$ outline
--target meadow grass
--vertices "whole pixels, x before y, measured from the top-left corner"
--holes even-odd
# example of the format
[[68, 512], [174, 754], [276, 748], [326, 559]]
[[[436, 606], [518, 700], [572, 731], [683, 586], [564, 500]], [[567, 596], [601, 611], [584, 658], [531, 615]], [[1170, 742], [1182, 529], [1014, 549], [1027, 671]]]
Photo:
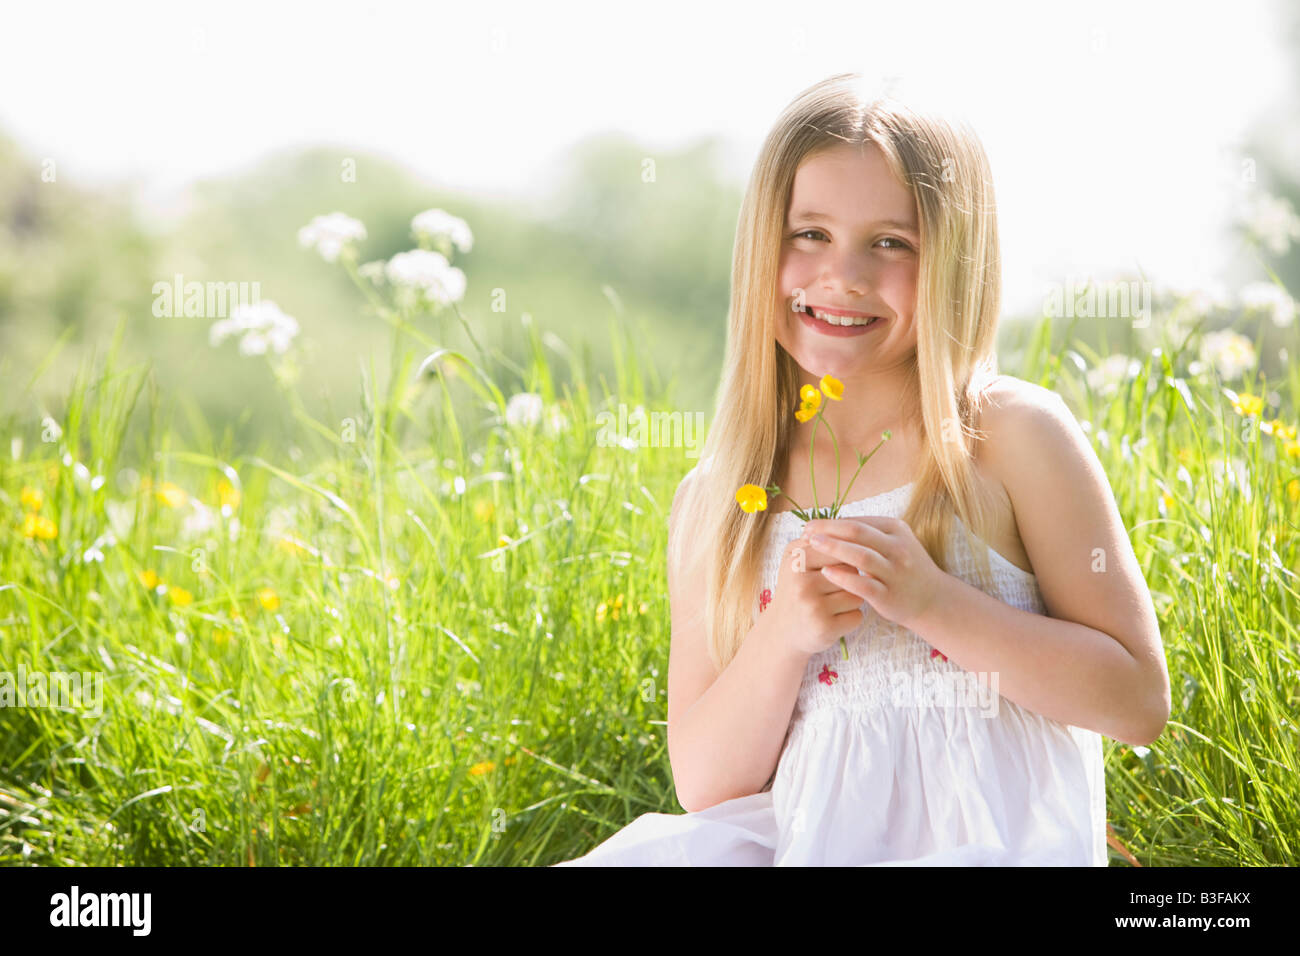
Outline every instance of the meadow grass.
[[[614, 381], [592, 373], [580, 354], [524, 323], [528, 364], [497, 364], [473, 350], [443, 352], [416, 372], [431, 340], [397, 318], [387, 377], [370, 366], [354, 412], [326, 422], [309, 418], [287, 382], [280, 393], [294, 425], [276, 445], [241, 449], [229, 430], [217, 435], [180, 396], [157, 394], [146, 367], [119, 368], [115, 348], [86, 363], [50, 424], [42, 411], [6, 422], [12, 445], [0, 459], [0, 670], [103, 674], [102, 715], [77, 707], [0, 707], [0, 862], [11, 865], [543, 865], [580, 855], [645, 811], [678, 813], [665, 739], [669, 612], [664, 565], [669, 504], [679, 479], [695, 463], [687, 449], [608, 441], [597, 416], [618, 406], [683, 411], [616, 316]], [[1292, 356], [1284, 379], [1255, 390], [1274, 399], [1271, 414], [1241, 415], [1211, 371], [1188, 374], [1188, 350], [1168, 340], [1133, 353], [1132, 374], [1108, 384], [1088, 379], [1101, 357], [1077, 342], [1060, 347], [1047, 320], [1030, 328], [1010, 373], [1061, 392], [1081, 419], [1101, 459], [1158, 608], [1174, 695], [1167, 731], [1147, 749], [1106, 741], [1106, 779], [1114, 865], [1295, 865], [1300, 834], [1300, 779], [1296, 761], [1299, 462], [1261, 422], [1296, 419], [1300, 364]], [[544, 410], [537, 422], [507, 415], [507, 393], [536, 392]], [[33, 533], [32, 514], [49, 518], [56, 533]]]

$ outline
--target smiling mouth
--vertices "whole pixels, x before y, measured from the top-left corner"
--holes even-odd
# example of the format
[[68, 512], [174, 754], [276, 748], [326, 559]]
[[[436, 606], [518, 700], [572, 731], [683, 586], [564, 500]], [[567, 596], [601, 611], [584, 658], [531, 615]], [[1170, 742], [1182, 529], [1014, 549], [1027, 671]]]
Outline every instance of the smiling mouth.
[[806, 305], [803, 309], [797, 310], [817, 321], [833, 327], [848, 328], [865, 328], [876, 324], [881, 321], [881, 317], [849, 316], [842, 315]]

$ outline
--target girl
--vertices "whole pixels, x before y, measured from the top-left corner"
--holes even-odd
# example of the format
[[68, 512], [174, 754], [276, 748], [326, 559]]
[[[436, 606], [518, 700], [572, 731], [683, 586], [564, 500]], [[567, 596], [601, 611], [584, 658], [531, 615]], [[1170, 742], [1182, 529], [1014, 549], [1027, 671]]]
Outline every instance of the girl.
[[[787, 107], [762, 147], [743, 202], [736, 239], [725, 373], [703, 458], [680, 484], [670, 516], [669, 581], [672, 620], [667, 736], [677, 795], [687, 814], [646, 813], [584, 856], [555, 865], [855, 865], [878, 864], [1107, 865], [1101, 736], [1146, 745], [1161, 733], [1170, 710], [1170, 687], [1154, 608], [1099, 461], [1065, 403], [1051, 391], [995, 373], [1001, 269], [988, 158], [968, 125], [887, 95], [865, 96], [856, 73], [815, 84]], [[874, 448], [886, 429], [893, 435], [862, 471], [860, 486], [836, 518], [802, 522], [787, 506], [821, 504], [855, 472], [856, 455]], [[803, 387], [826, 385], [823, 414], [847, 460], [841, 474], [832, 442], [794, 418]], [[736, 490], [746, 484], [780, 486], [769, 507], [751, 514], [737, 507]]]

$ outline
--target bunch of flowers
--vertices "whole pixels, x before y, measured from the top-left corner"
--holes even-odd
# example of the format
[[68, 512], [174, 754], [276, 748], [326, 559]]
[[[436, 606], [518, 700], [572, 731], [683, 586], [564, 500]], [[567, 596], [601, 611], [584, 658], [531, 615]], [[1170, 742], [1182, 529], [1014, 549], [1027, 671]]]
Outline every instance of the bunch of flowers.
[[[839, 448], [832, 429], [823, 414], [822, 395], [833, 401], [842, 401], [845, 386], [831, 375], [822, 375], [818, 388], [805, 384], [800, 391], [800, 406], [794, 413], [797, 420], [804, 425], [812, 420], [814, 430], [810, 445], [810, 459], [809, 464], [814, 506], [811, 510], [805, 509], [783, 492], [776, 483], [766, 487], [753, 484], [744, 484], [736, 493], [736, 501], [747, 514], [767, 509], [767, 494], [788, 497], [794, 505], [791, 511], [805, 522], [813, 519], [837, 517], [861, 469], [891, 435], [889, 431], [883, 431], [881, 441], [867, 454], [857, 453], [858, 467], [843, 493], [839, 494]], [[818, 423], [824, 425], [834, 445], [836, 458], [837, 492], [832, 504], [822, 507], [817, 506], [816, 483], [812, 468], [812, 452], [815, 447], [816, 427]], [[846, 640], [842, 635], [840, 640], [844, 659], [848, 657]]]

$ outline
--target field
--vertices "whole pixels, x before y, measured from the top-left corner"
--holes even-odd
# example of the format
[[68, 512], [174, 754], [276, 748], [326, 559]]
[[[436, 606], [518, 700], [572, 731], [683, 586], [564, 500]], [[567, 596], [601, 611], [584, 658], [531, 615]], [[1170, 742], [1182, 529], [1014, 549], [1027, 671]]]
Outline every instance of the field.
[[[687, 412], [616, 306], [606, 314], [616, 371], [599, 374], [584, 359], [585, 347], [519, 320], [519, 361], [478, 345], [455, 304], [428, 309], [361, 273], [345, 254], [339, 262], [369, 300], [366, 323], [387, 322], [393, 343], [386, 370], [369, 361], [345, 407], [314, 417], [298, 392], [291, 351], [246, 356], [274, 374], [282, 434], [248, 448], [232, 427], [214, 428], [175, 394], [157, 390], [150, 367], [122, 361], [114, 342], [62, 384], [56, 408], [8, 416], [0, 472], [0, 661], [10, 674], [84, 675], [81, 698], [0, 705], [0, 862], [9, 865], [541, 865], [579, 855], [642, 812], [678, 812], [665, 742], [669, 610], [664, 571], [668, 508], [679, 479], [694, 462], [688, 447], [650, 447], [610, 431], [602, 411]], [[1158, 608], [1174, 696], [1167, 732], [1148, 749], [1106, 741], [1107, 790], [1113, 865], [1295, 865], [1300, 859], [1300, 707], [1300, 445], [1296, 440], [1300, 349], [1278, 351], [1291, 329], [1249, 310], [1233, 317], [1229, 339], [1186, 297], [1162, 301], [1148, 329], [1121, 323], [1111, 343], [1058, 318], [1007, 329], [1002, 370], [1061, 392], [1087, 430], [1105, 468]], [[465, 349], [440, 349], [453, 329], [469, 333]], [[10, 387], [34, 389], [47, 368]]]

